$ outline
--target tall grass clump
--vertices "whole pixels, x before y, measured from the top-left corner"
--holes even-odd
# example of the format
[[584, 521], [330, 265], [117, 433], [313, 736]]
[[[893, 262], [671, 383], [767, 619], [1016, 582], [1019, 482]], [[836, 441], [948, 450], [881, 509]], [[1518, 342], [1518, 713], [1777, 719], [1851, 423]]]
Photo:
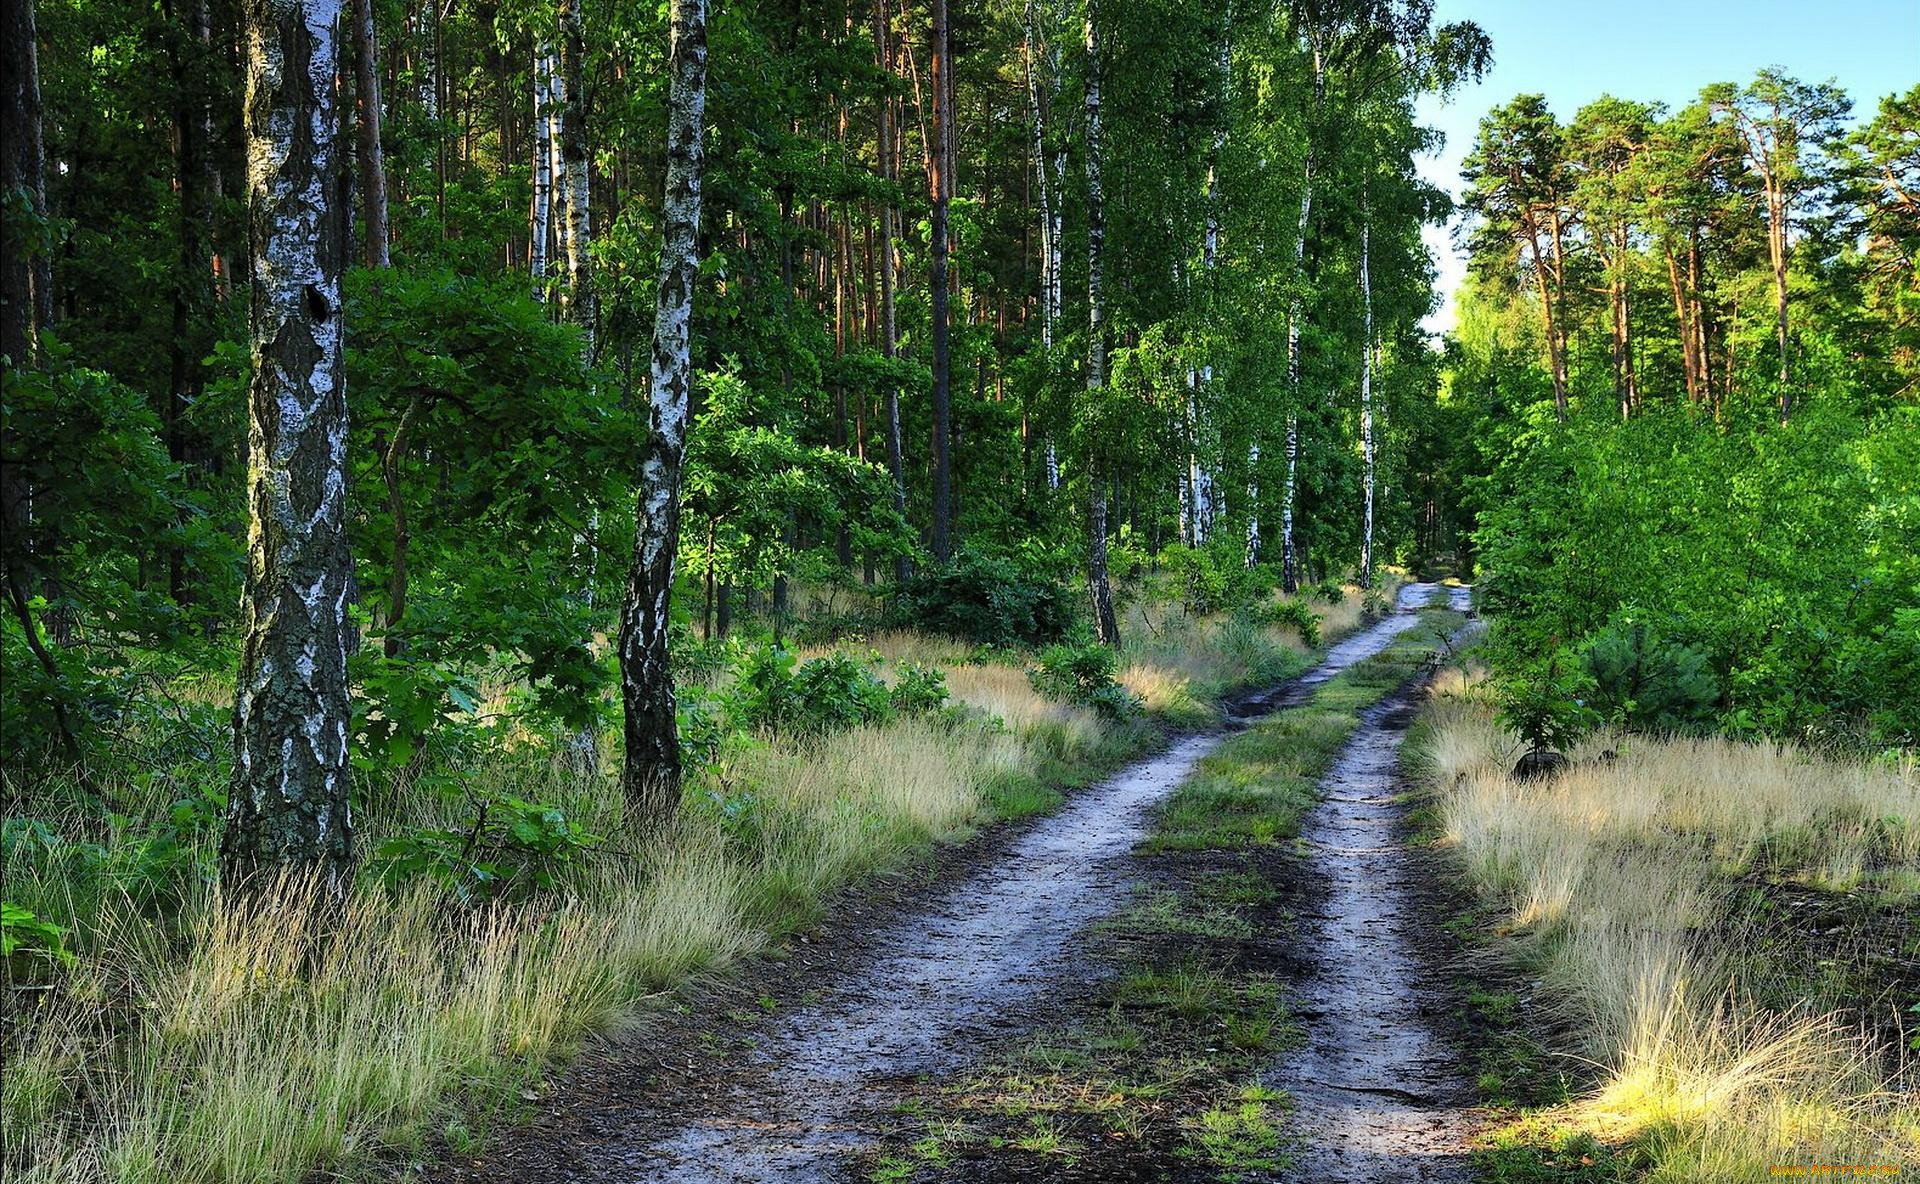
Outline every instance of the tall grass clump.
[[1857, 1023], [1864, 1000], [1826, 996], [1806, 982], [1808, 968], [1770, 961], [1757, 921], [1740, 905], [1750, 883], [1788, 882], [1817, 891], [1873, 890], [1884, 902], [1910, 899], [1920, 864], [1920, 772], [1911, 764], [1874, 763], [1773, 742], [1599, 734], [1575, 748], [1571, 768], [1547, 781], [1516, 782], [1507, 774], [1522, 741], [1501, 729], [1477, 679], [1452, 672], [1438, 680], [1426, 714], [1420, 756], [1446, 846], [1469, 883], [1498, 909], [1507, 949], [1537, 972], [1577, 1055], [1600, 1069], [1595, 1087], [1566, 1111], [1570, 1121], [1606, 1140], [1631, 1143], [1652, 1164], [1649, 1179], [1737, 1181], [1767, 1179], [1779, 1165], [1912, 1163], [1920, 1158], [1920, 1107], [1903, 1050], [1877, 1044]]
[[[57, 948], [9, 962], [3, 1105], [6, 1177], [36, 1184], [230, 1184], [378, 1176], [443, 1139], [457, 1147], [595, 1029], [645, 1023], [645, 999], [736, 960], [815, 918], [836, 888], [1019, 807], [1039, 808], [1046, 778], [1118, 756], [1115, 736], [1091, 710], [1042, 698], [1015, 665], [951, 666], [946, 710], [896, 711], [838, 730], [735, 729], [690, 781], [677, 822], [644, 839], [626, 825], [618, 781], [513, 734], [463, 752], [435, 771], [362, 785], [367, 871], [342, 902], [322, 901], [312, 884], [292, 878], [244, 901], [224, 899], [213, 876], [220, 786], [217, 766], [92, 781], [116, 806], [104, 814], [72, 783], [15, 788], [3, 863], [8, 902], [57, 927]], [[434, 836], [474, 830], [474, 801], [528, 820], [555, 857], [531, 871], [502, 859], [484, 881], [462, 869], [482, 856], [433, 847]], [[945, 641], [891, 634], [879, 667], [890, 674], [964, 657]], [[413, 857], [434, 874], [391, 874]]]

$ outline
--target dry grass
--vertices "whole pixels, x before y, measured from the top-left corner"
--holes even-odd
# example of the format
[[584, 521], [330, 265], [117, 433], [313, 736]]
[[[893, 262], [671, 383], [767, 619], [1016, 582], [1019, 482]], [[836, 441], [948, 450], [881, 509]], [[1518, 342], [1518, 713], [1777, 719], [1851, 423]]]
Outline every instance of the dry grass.
[[[1213, 718], [1212, 701], [1234, 690], [1279, 681], [1304, 667], [1312, 649], [1296, 628], [1252, 623], [1247, 617], [1225, 614], [1198, 616], [1146, 597], [1129, 604], [1122, 631], [1127, 643], [1118, 680], [1141, 699], [1148, 711], [1182, 723], [1201, 723]], [[1346, 585], [1340, 602], [1331, 605], [1315, 597], [1301, 597], [1319, 618], [1321, 643], [1334, 642], [1367, 624], [1365, 595], [1357, 585]], [[1390, 606], [1402, 580], [1398, 574], [1382, 572], [1375, 592]]]
[[1472, 883], [1501, 908], [1510, 940], [1535, 964], [1590, 1059], [1605, 1070], [1598, 1090], [1569, 1111], [1573, 1121], [1607, 1138], [1637, 1138], [1651, 1153], [1654, 1180], [1758, 1180], [1775, 1164], [1910, 1163], [1920, 1159], [1920, 1112], [1893, 1049], [1873, 1049], [1829, 1009], [1849, 1000], [1809, 1000], [1786, 1015], [1753, 1001], [1806, 968], [1767, 966], [1732, 903], [1729, 876], [1755, 870], [1836, 891], [1872, 884], [1887, 892], [1909, 891], [1920, 871], [1920, 771], [1823, 756], [1790, 745], [1598, 735], [1576, 752], [1572, 769], [1546, 783], [1517, 784], [1505, 774], [1520, 746], [1497, 726], [1473, 679], [1453, 673], [1436, 685], [1424, 758], [1436, 788], [1443, 834]]
[[[805, 920], [837, 886], [924, 844], [961, 837], [988, 815], [996, 784], [1034, 775], [1046, 759], [1086, 758], [1105, 735], [1090, 713], [1045, 702], [1009, 667], [953, 667], [955, 696], [1003, 718], [1004, 726], [904, 719], [807, 743], [743, 744], [721, 784], [694, 784], [678, 825], [646, 847], [580, 864], [545, 904], [461, 906], [429, 882], [394, 891], [362, 886], [336, 915], [311, 907], [311, 890], [294, 883], [271, 895], [269, 915], [228, 907], [211, 887], [198, 890], [161, 922], [122, 892], [76, 893], [67, 868], [17, 844], [5, 868], [9, 897], [47, 916], [72, 917], [78, 961], [55, 996], [9, 1017], [4, 1046], [8, 1178], [43, 1184], [231, 1184], [377, 1174], [379, 1164], [415, 1154], [435, 1132], [458, 1132], [461, 1114], [513, 1096], [589, 1030], [622, 1021], [645, 996], [760, 948], [770, 934]], [[469, 775], [530, 800], [556, 801], [594, 828], [618, 835], [622, 803], [612, 778], [571, 774], [563, 763], [513, 749], [485, 758]], [[403, 797], [369, 827], [372, 835], [451, 818], [451, 806]], [[947, 652], [940, 643], [898, 637], [888, 644], [925, 662]], [[164, 793], [149, 805], [163, 817]]]

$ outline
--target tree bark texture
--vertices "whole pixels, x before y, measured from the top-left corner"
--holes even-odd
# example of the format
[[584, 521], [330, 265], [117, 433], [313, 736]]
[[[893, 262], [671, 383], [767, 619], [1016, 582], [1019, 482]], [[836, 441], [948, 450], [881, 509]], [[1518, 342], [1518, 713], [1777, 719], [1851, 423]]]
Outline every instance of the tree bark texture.
[[244, 634], [234, 715], [235, 765], [222, 848], [223, 869], [229, 883], [244, 883], [267, 869], [290, 866], [316, 869], [336, 894], [345, 890], [355, 853], [349, 798], [347, 653], [351, 560], [345, 529], [347, 417], [339, 281], [346, 246], [334, 203], [341, 161], [335, 85], [339, 69], [341, 0], [247, 0], [243, 7], [247, 81], [244, 119], [248, 164], [248, 219], [252, 270], [250, 319], [253, 374], [249, 389], [248, 559], [242, 607]]
[[689, 411], [691, 317], [698, 266], [698, 243], [704, 160], [702, 137], [706, 93], [707, 37], [705, 0], [672, 0], [667, 170], [662, 211], [663, 238], [650, 374], [649, 440], [640, 473], [636, 546], [619, 638], [624, 714], [625, 757], [622, 786], [641, 826], [656, 827], [672, 816], [679, 803], [682, 775], [669, 647], [670, 604], [680, 523], [680, 487]]

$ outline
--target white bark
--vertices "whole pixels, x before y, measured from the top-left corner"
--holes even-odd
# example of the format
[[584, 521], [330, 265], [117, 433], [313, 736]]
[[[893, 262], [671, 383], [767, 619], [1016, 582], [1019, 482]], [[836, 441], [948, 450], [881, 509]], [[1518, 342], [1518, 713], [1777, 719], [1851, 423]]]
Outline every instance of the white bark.
[[[1047, 149], [1047, 117], [1059, 92], [1059, 57], [1053, 36], [1042, 36], [1039, 0], [1029, 0], [1026, 9], [1026, 73], [1032, 129], [1033, 158], [1040, 211], [1042, 336], [1043, 350], [1051, 357], [1061, 314], [1060, 179], [1053, 174], [1064, 167], [1056, 153], [1050, 165]], [[1056, 446], [1049, 431], [1045, 440], [1045, 481], [1051, 491], [1059, 488], [1059, 470]], [[1044, 45], [1049, 72], [1050, 102], [1042, 103], [1038, 59]]]
[[534, 297], [543, 302], [547, 299], [554, 166], [553, 110], [554, 106], [554, 64], [551, 46], [543, 42], [536, 47], [533, 64], [534, 138], [532, 165], [532, 208], [529, 261]]
[[1307, 127], [1308, 147], [1304, 162], [1301, 199], [1295, 247], [1295, 280], [1288, 318], [1288, 367], [1290, 404], [1287, 417], [1286, 440], [1287, 467], [1282, 510], [1282, 588], [1289, 593], [1297, 590], [1299, 577], [1294, 531], [1298, 445], [1298, 409], [1302, 405], [1300, 377], [1300, 323], [1303, 312], [1302, 304], [1304, 253], [1309, 227], [1314, 184], [1315, 160], [1313, 137], [1324, 92], [1324, 70], [1321, 54], [1316, 46], [1313, 56], [1313, 95]]
[[341, 155], [336, 85], [340, 64], [341, 0], [248, 0], [244, 7], [247, 96], [245, 106], [249, 238], [253, 253], [251, 319], [253, 374], [249, 389], [249, 555], [242, 606], [244, 635], [234, 714], [235, 764], [222, 852], [229, 879], [244, 880], [265, 867], [293, 864], [320, 867], [333, 891], [344, 891], [354, 853], [349, 789], [347, 664], [351, 559], [346, 536], [347, 405], [343, 377], [340, 277], [346, 245], [336, 203]]
[[703, 133], [707, 53], [706, 0], [672, 0], [667, 175], [662, 211], [662, 248], [650, 373], [649, 440], [640, 475], [636, 547], [620, 638], [626, 752], [623, 785], [644, 824], [657, 825], [677, 808], [681, 777], [675, 697], [669, 658], [670, 603], [679, 530], [680, 483], [689, 408], [691, 323], [697, 267], [704, 158]]
[[565, 314], [581, 328], [590, 364], [596, 356], [597, 309], [590, 270], [591, 227], [590, 204], [590, 173], [586, 131], [583, 28], [579, 0], [562, 0], [560, 7], [561, 54], [558, 145], [561, 171], [565, 176], [564, 239], [567, 273], [562, 302]]

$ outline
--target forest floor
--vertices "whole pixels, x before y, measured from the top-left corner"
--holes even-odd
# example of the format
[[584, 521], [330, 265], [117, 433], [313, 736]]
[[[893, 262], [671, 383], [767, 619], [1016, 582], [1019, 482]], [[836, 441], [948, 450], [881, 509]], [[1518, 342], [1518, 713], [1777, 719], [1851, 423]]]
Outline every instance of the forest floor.
[[1464, 1075], [1433, 1027], [1452, 1008], [1431, 968], [1446, 956], [1413, 936], [1437, 932], [1400, 836], [1396, 754], [1412, 712], [1410, 691], [1436, 642], [1411, 640], [1421, 625], [1440, 638], [1461, 618], [1422, 606], [1465, 608], [1466, 590], [1410, 585], [1393, 614], [1331, 648], [1319, 666], [1279, 688], [1239, 700], [1226, 728], [1183, 736], [1039, 818], [997, 830], [846, 895], [822, 926], [736, 974], [670, 998], [646, 1018], [645, 1039], [603, 1043], [531, 1104], [527, 1122], [474, 1157], [443, 1162], [428, 1175], [443, 1182], [1218, 1179], [1299, 1165], [1325, 1181], [1381, 1179], [1382, 1157], [1413, 1158], [1425, 1181], [1465, 1180]]

